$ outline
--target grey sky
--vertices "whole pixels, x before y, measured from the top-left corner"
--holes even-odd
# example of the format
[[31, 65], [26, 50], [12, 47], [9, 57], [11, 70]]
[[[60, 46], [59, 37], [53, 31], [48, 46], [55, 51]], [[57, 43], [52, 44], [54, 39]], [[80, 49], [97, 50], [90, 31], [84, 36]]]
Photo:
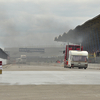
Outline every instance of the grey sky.
[[82, 24], [86, 21], [98, 15], [99, 15], [100, 9], [100, 0], [69, 0], [71, 1], [67, 0], [0, 0], [0, 45], [1, 47], [22, 46], [34, 46], [39, 45], [57, 45], [58, 43], [54, 41], [53, 42], [54, 37], [55, 37], [68, 31], [71, 29], [74, 29], [77, 25], [81, 25]]

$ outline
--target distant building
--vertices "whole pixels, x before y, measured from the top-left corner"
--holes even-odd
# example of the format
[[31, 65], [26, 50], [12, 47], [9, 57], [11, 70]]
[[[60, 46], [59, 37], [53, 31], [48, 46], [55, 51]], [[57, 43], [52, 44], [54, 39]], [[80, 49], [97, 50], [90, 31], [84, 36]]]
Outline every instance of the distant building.
[[48, 61], [49, 63], [50, 61], [54, 62], [52, 61], [57, 62], [55, 61], [60, 59], [63, 60], [63, 52], [65, 49], [65, 47], [61, 46], [57, 47], [42, 47], [40, 48], [36, 47], [38, 48], [34, 47], [29, 48], [31, 47], [26, 47], [22, 48], [24, 47], [14, 48], [5, 48], [4, 50], [6, 51], [10, 58], [9, 61], [10, 59], [10, 63], [15, 63], [17, 58], [17, 60], [20, 59], [21, 55], [26, 55], [27, 62], [34, 62], [32, 61], [39, 62], [37, 61], [42, 62], [43, 61], [44, 62]]
[[3, 65], [7, 64], [8, 54], [5, 52], [0, 48], [0, 61], [2, 61], [2, 65]]

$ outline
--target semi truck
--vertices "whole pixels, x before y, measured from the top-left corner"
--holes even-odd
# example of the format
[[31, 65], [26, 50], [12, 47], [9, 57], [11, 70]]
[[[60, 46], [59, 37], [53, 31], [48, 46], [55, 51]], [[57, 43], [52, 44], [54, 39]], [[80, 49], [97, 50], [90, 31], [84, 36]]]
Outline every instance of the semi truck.
[[21, 60], [22, 64], [26, 64], [26, 59], [27, 61], [26, 56], [27, 55], [21, 55]]
[[16, 58], [16, 63], [19, 64], [26, 64], [27, 60], [26, 55], [21, 55], [21, 57], [20, 58]]
[[[65, 51], [63, 51], [64, 55], [64, 68], [71, 68], [73, 66], [74, 67], [82, 68], [81, 67], [83, 66], [78, 67], [80, 66], [75, 64], [74, 66], [73, 65], [69, 66], [68, 64], [69, 64], [68, 60], [71, 55], [69, 55], [69, 51], [73, 50], [74, 53], [75, 53], [74, 51], [83, 51], [83, 46], [79, 45], [68, 45], [70, 44], [66, 45]], [[77, 56], [78, 56], [78, 52], [76, 52]], [[83, 67], [86, 68], [86, 67], [87, 66]], [[83, 52], [80, 53], [82, 54]], [[81, 61], [76, 61], [79, 62]], [[74, 60], [74, 62], [75, 62], [75, 61]]]

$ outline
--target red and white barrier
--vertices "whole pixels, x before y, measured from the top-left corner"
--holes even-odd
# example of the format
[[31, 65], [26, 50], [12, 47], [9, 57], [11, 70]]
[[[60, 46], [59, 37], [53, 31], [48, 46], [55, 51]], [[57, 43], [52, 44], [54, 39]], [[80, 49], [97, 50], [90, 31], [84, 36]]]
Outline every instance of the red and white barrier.
[[0, 70], [2, 70], [2, 61], [0, 61]]
[[2, 74], [2, 61], [0, 61], [0, 74]]

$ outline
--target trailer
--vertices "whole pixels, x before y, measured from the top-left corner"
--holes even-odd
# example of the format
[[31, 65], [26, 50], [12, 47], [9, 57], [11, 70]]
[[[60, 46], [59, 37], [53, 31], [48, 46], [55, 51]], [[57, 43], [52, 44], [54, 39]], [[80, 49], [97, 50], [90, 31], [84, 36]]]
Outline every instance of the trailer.
[[79, 69], [82, 68], [86, 69], [88, 66], [88, 52], [86, 51], [82, 51], [70, 50], [69, 53], [68, 63], [67, 67], [71, 68], [78, 67]]

